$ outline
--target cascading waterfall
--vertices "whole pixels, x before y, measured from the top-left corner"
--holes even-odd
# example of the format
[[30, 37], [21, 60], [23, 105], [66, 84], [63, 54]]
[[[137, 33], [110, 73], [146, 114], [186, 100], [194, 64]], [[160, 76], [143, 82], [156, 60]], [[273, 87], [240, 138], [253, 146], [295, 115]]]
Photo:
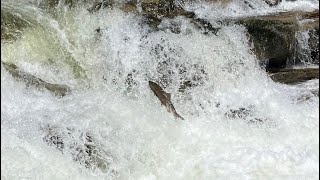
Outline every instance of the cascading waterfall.
[[[312, 53], [312, 47], [310, 47], [310, 34], [312, 35], [314, 34], [311, 34], [313, 30], [309, 31], [309, 30], [305, 31], [299, 32], [296, 34], [296, 48], [295, 53], [293, 58], [293, 62], [290, 63], [290, 65], [301, 67], [302, 66], [306, 67], [310, 67], [317, 66], [318, 63], [319, 65], [319, 61], [318, 58], [314, 57]], [[317, 37], [316, 36], [317, 42], [319, 37]]]
[[[153, 31], [143, 20], [141, 16], [115, 9], [102, 9], [94, 13], [88, 13], [86, 3], [79, 3], [70, 8], [61, 1], [57, 7], [44, 9], [44, 1], [1, 0], [1, 11], [18, 17], [27, 23], [19, 32], [17, 38], [10, 42], [1, 42], [1, 61], [13, 63], [25, 71], [48, 82], [68, 85], [73, 91], [65, 97], [54, 97], [48, 91], [26, 86], [23, 82], [16, 81], [1, 64], [1, 176], [5, 179], [214, 179], [218, 178], [237, 179], [273, 179], [292, 178], [317, 179], [319, 171], [319, 97], [312, 93], [320, 88], [317, 80], [312, 80], [302, 84], [291, 86], [273, 82], [259, 65], [257, 58], [251, 50], [245, 27], [233, 24], [223, 25], [217, 34], [204, 34], [186, 18], [179, 16], [173, 19], [171, 24], [165, 21], [160, 24], [164, 27], [174, 24], [181, 30], [177, 35], [169, 30]], [[148, 80], [157, 82], [172, 94], [172, 102], [186, 121], [177, 120], [163, 108], [148, 86]], [[212, 8], [208, 5], [198, 6], [194, 4], [187, 7], [214, 22], [217, 15], [205, 10]], [[239, 9], [240, 15], [243, 11], [242, 5], [234, 2], [228, 9]], [[313, 1], [297, 1], [298, 4], [317, 4]], [[254, 6], [258, 7], [256, 2], [250, 1]]]

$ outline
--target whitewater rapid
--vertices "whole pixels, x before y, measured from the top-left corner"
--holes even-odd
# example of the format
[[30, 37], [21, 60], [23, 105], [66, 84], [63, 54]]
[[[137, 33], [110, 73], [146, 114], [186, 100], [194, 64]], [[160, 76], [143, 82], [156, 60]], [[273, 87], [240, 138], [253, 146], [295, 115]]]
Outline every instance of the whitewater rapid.
[[[185, 18], [179, 16], [173, 20], [181, 27], [181, 34], [164, 31], [151, 32], [148, 26], [141, 23], [141, 16], [123, 12], [116, 8], [109, 10], [104, 9], [92, 14], [87, 11], [87, 7], [80, 5], [70, 9], [61, 5], [53, 12], [39, 7], [39, 1], [28, 2], [19, 0], [11, 1], [1, 0], [1, 10], [18, 14], [31, 24], [21, 33], [21, 37], [10, 43], [1, 43], [1, 61], [14, 63], [25, 71], [51, 83], [65, 84], [71, 87], [73, 93], [61, 98], [53, 96], [47, 91], [25, 86], [24, 82], [18, 82], [1, 66], [1, 178], [6, 179], [319, 179], [319, 97], [312, 93], [320, 88], [318, 79], [295, 85], [286, 85], [273, 82], [259, 65], [258, 60], [252, 52], [245, 28], [239, 25], [222, 26], [216, 35], [204, 35]], [[85, 134], [90, 133], [99, 152], [107, 164], [107, 168], [86, 168], [83, 163], [73, 160], [76, 149], [66, 147], [63, 152], [43, 141], [48, 132], [43, 129], [49, 125], [63, 136], [65, 145], [83, 145]], [[148, 86], [148, 79], [167, 84], [165, 90], [172, 94], [172, 100], [178, 112], [184, 117], [185, 121], [177, 120], [163, 108]], [[200, 78], [201, 83], [192, 89], [188, 89], [183, 93], [179, 92], [179, 84], [184, 80], [190, 80], [195, 75]], [[231, 118], [226, 115], [230, 109], [249, 108], [251, 113], [245, 118]], [[287, 1], [282, 6], [294, 8], [298, 4], [316, 4], [316, 1], [298, 1], [291, 6]], [[250, 123], [248, 119], [262, 119], [264, 123]], [[201, 74], [194, 66], [196, 64], [205, 71], [206, 75]], [[230, 8], [237, 8], [242, 12], [240, 4], [232, 3]], [[168, 77], [167, 82], [162, 82], [160, 77]], [[131, 74], [132, 81], [128, 84], [128, 74]], [[164, 69], [158, 65], [166, 61]], [[212, 16], [209, 10], [205, 17]], [[179, 73], [182, 69], [186, 69], [186, 73]]]

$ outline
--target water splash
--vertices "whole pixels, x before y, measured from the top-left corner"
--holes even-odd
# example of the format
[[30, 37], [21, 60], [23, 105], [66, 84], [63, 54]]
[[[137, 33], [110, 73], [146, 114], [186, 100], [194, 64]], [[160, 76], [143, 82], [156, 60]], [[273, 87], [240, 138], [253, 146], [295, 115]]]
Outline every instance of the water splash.
[[[290, 86], [274, 83], [258, 65], [257, 60], [250, 48], [244, 27], [237, 25], [223, 26], [216, 35], [204, 35], [185, 18], [178, 17], [174, 20], [181, 28], [181, 33], [177, 34], [167, 31], [152, 32], [149, 27], [141, 22], [141, 17], [115, 9], [99, 11], [91, 15], [84, 5], [62, 10], [57, 17], [26, 2], [10, 1], [13, 12], [17, 12], [37, 22], [35, 28], [25, 29], [21, 37], [11, 44], [1, 44], [1, 60], [15, 63], [25, 70], [48, 81], [63, 82], [72, 87], [72, 94], [63, 98], [55, 98], [48, 92], [26, 87], [22, 82], [16, 82], [1, 65], [1, 132], [2, 174], [3, 178], [58, 179], [164, 179], [261, 178], [280, 178], [284, 175], [289, 178], [317, 178], [319, 155], [319, 98], [311, 92], [319, 84], [296, 86]], [[178, 121], [162, 107], [147, 85], [149, 79], [156, 80], [171, 94], [176, 108], [187, 121]], [[75, 76], [70, 64], [64, 60], [60, 61], [61, 66], [52, 66], [49, 62], [50, 57], [55, 60], [66, 59], [70, 54], [87, 73], [81, 82]], [[185, 82], [190, 82], [191, 87], [182, 92], [179, 90]], [[266, 119], [265, 123], [249, 123], [253, 118]], [[248, 110], [230, 117], [230, 109], [234, 112], [243, 108]], [[306, 100], [300, 100], [301, 92], [311, 96]], [[98, 158], [92, 160], [92, 149], [96, 149], [96, 154]], [[86, 166], [86, 162], [93, 162], [91, 167]], [[1, 1], [2, 5], [7, 6], [8, 1]], [[87, 133], [93, 137], [88, 139]]]

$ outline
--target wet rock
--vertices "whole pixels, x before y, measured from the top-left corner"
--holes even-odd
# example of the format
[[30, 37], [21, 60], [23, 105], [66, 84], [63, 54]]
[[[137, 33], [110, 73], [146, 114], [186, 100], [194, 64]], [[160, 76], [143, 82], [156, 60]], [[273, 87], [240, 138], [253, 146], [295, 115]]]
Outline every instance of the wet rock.
[[270, 6], [275, 6], [279, 4], [279, 3], [283, 1], [281, 0], [263, 0]]
[[318, 64], [319, 66], [319, 29], [313, 29], [315, 30], [310, 30], [309, 33], [310, 38], [309, 39], [309, 46], [311, 53], [311, 57], [313, 65], [314, 64]]
[[115, 160], [115, 158], [111, 153], [104, 150], [99, 144], [90, 132], [84, 132], [70, 128], [62, 128], [57, 126], [47, 125], [40, 128], [44, 135], [43, 140], [45, 142], [50, 146], [54, 147], [60, 151], [64, 154], [70, 154], [73, 160], [84, 166], [89, 169], [94, 170], [97, 168], [106, 173], [110, 171], [115, 177], [117, 174], [116, 170], [110, 167]]
[[31, 86], [33, 86], [42, 89], [46, 89], [54, 95], [60, 97], [62, 97], [66, 95], [71, 93], [71, 89], [67, 86], [66, 85], [54, 84], [49, 83], [42, 80], [41, 79], [20, 70], [19, 69], [16, 65], [8, 63], [2, 62], [1, 62], [4, 67], [16, 80], [25, 82], [28, 87]]
[[288, 23], [269, 20], [255, 19], [245, 20], [243, 23], [247, 28], [254, 45], [254, 51], [259, 59], [266, 59], [268, 60], [267, 64], [267, 68], [284, 68], [288, 59], [292, 57], [293, 51], [292, 45], [294, 44], [295, 38], [296, 25], [292, 23]]
[[56, 8], [59, 4], [63, 4], [65, 6], [70, 8], [74, 7], [78, 4], [91, 2], [94, 0], [43, 0], [39, 2], [39, 6], [46, 9]]
[[111, 8], [113, 6], [114, 2], [115, 1], [109, 0], [102, 0], [104, 1], [94, 3], [89, 9], [88, 7], [88, 11], [91, 13], [95, 12], [101, 9], [107, 8], [107, 7]]
[[[153, 30], [159, 30], [159, 27], [158, 27], [164, 18], [169, 19], [179, 16], [183, 16], [190, 19], [193, 24], [198, 28], [202, 30], [205, 35], [211, 33], [216, 34], [220, 27], [216, 27], [212, 26], [210, 22], [206, 20], [197, 17], [194, 12], [187, 11], [184, 9], [173, 0], [143, 0], [138, 2], [136, 1], [128, 1], [125, 3], [118, 3], [115, 1], [106, 0], [94, 4], [87, 10], [92, 13], [107, 7], [111, 8], [115, 6], [124, 11], [134, 13], [141, 15], [145, 17], [144, 22], [148, 24]], [[176, 30], [172, 32], [178, 33], [180, 31]]]
[[296, 33], [303, 30], [304, 31], [308, 29], [319, 29], [318, 23], [304, 23], [307, 22], [311, 22], [318, 21], [319, 17], [319, 11], [309, 12], [293, 11], [295, 12], [286, 12], [261, 16], [253, 17], [249, 17], [237, 20], [239, 23], [244, 25], [247, 29], [254, 46], [253, 50], [259, 59], [266, 60], [266, 66], [267, 70], [270, 68], [282, 68], [286, 67], [288, 61], [294, 58], [295, 50], [296, 37]]
[[43, 139], [49, 146], [53, 146], [58, 149], [58, 150], [62, 152], [65, 147], [65, 145], [63, 141], [62, 136], [57, 132], [55, 128], [50, 126], [45, 126], [47, 127], [43, 127], [42, 130], [45, 131], [45, 137], [44, 135]]
[[250, 106], [251, 107], [235, 109], [230, 109], [229, 111], [225, 113], [225, 117], [226, 117], [230, 119], [241, 119], [247, 121], [249, 123], [261, 123], [266, 121], [266, 119], [259, 118], [253, 117], [254, 112], [254, 108]]
[[238, 108], [240, 109], [235, 109], [237, 110], [233, 109], [229, 110], [226, 114], [225, 112], [225, 115], [230, 118], [244, 118], [248, 116], [252, 113], [252, 110], [250, 109], [242, 108]]
[[272, 79], [277, 82], [289, 84], [292, 84], [301, 82], [313, 79], [319, 79], [319, 69], [317, 68], [310, 68], [306, 69], [282, 69], [277, 71], [270, 74], [271, 79]]
[[297, 103], [300, 103], [308, 101], [310, 102], [313, 101], [314, 96], [315, 97], [319, 97], [319, 92], [318, 90], [316, 91], [312, 91], [311, 94], [303, 94], [298, 97], [299, 98], [297, 98], [293, 100]]
[[152, 50], [152, 54], [155, 54], [157, 61], [156, 73], [155, 74], [156, 77], [150, 77], [161, 84], [165, 88], [173, 84], [178, 83], [179, 85], [179, 92], [184, 92], [194, 87], [204, 85], [208, 79], [208, 75], [206, 71], [205, 66], [201, 64], [188, 63], [192, 60], [186, 60], [185, 62], [181, 62], [176, 59], [178, 57], [182, 57], [186, 59], [190, 57], [183, 57], [185, 54], [181, 48], [174, 47], [173, 45], [169, 44], [164, 40], [160, 43], [155, 45]]
[[26, 27], [31, 27], [34, 25], [30, 23], [32, 22], [27, 21], [17, 14], [12, 13], [1, 9], [1, 42], [12, 42], [16, 40], [17, 38], [21, 37], [23, 29], [28, 28]]
[[[28, 28], [36, 28], [42, 25], [35, 21], [36, 20], [23, 16], [18, 13], [9, 12], [5, 9], [1, 9], [1, 43], [10, 43], [15, 41], [22, 36], [24, 30]], [[86, 78], [86, 71], [82, 68], [80, 63], [74, 59], [70, 52], [66, 51], [65, 49], [61, 49], [61, 50], [65, 55], [65, 60], [64, 62], [72, 69], [73, 73], [76, 78]], [[51, 85], [47, 85], [48, 89], [52, 89], [50, 90], [56, 89]], [[41, 38], [39, 35], [37, 38]], [[49, 32], [45, 32], [43, 33], [47, 33]]]
[[[187, 11], [177, 4], [172, 0], [158, 0], [150, 1], [146, 0], [141, 3], [142, 11], [142, 15], [147, 18], [147, 22], [153, 27], [157, 29], [163, 18], [171, 19], [178, 16], [182, 16], [190, 19], [193, 24], [198, 28], [202, 30], [204, 34], [207, 34], [212, 33], [216, 35], [217, 31], [221, 28], [219, 27], [214, 27], [209, 21], [197, 17], [194, 12]], [[175, 32], [180, 32], [178, 31], [172, 31]]]
[[311, 93], [316, 96], [319, 97], [319, 89], [315, 89], [317, 90], [312, 90]]

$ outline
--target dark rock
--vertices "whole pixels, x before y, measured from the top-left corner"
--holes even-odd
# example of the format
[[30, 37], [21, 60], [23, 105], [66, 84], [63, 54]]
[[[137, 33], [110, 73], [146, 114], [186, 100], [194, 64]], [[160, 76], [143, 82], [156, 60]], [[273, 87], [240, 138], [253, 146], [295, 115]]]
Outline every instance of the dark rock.
[[252, 113], [252, 110], [250, 109], [244, 108], [240, 108], [235, 110], [233, 109], [229, 110], [226, 114], [225, 112], [225, 115], [230, 118], [244, 118], [248, 116]]
[[267, 121], [267, 119], [264, 119], [253, 117], [254, 113], [254, 109], [253, 106], [250, 106], [246, 108], [232, 109], [229, 110], [229, 111], [225, 113], [225, 117], [229, 118], [230, 119], [241, 119], [247, 121], [248, 123], [252, 123], [256, 124], [257, 123], [261, 123]]
[[78, 4], [92, 2], [92, 0], [42, 0], [41, 2], [40, 0], [39, 6], [46, 9], [56, 8], [59, 4], [63, 4], [63, 5], [68, 7], [70, 8], [74, 7]]
[[271, 73], [270, 75], [271, 79], [272, 79], [277, 82], [289, 84], [292, 84], [309, 80], [314, 79], [319, 79], [319, 69], [317, 68], [311, 68], [307, 69], [284, 69], [277, 71], [279, 72]]
[[[204, 34], [209, 34], [211, 33], [216, 34], [220, 28], [212, 26], [210, 22], [206, 20], [197, 17], [193, 12], [187, 11], [180, 6], [176, 4], [175, 0], [142, 0], [138, 6], [137, 1], [129, 1], [125, 3], [120, 4], [115, 1], [109, 0], [103, 0], [105, 1], [96, 3], [87, 10], [92, 13], [104, 8], [111, 8], [115, 6], [126, 12], [136, 13], [141, 15], [145, 18], [144, 21], [146, 23], [151, 27], [151, 29], [156, 31], [160, 29], [158, 27], [164, 18], [169, 19], [179, 16], [183, 16], [190, 19], [193, 24], [198, 28], [202, 30]], [[176, 29], [172, 32], [179, 33], [179, 30]], [[141, 11], [136, 7], [141, 6]]]
[[[149, 24], [156, 29], [158, 29], [158, 27], [164, 17], [167, 18], [171, 19], [178, 16], [183, 16], [192, 20], [190, 21], [198, 28], [202, 30], [204, 34], [207, 34], [212, 33], [216, 35], [217, 31], [221, 28], [219, 27], [214, 27], [209, 21], [197, 17], [194, 12], [187, 11], [181, 7], [176, 4], [173, 0], [168, 1], [166, 0], [158, 0], [158, 2], [142, 2], [142, 15], [144, 15], [147, 19]], [[177, 31], [172, 31], [175, 32], [179, 32]]]
[[292, 45], [295, 41], [295, 37], [296, 25], [292, 23], [288, 23], [269, 20], [255, 19], [250, 19], [252, 20], [247, 20], [242, 23], [247, 27], [247, 28], [251, 38], [254, 44], [254, 50], [257, 55], [259, 59], [266, 59], [268, 60], [267, 64], [267, 68], [284, 68], [288, 59], [290, 59], [293, 53]]
[[[266, 60], [265, 62], [267, 71], [270, 69], [278, 68], [278, 69], [286, 67], [288, 64], [286, 63], [295, 58], [296, 50], [296, 33], [300, 31], [304, 31], [310, 29], [317, 29], [320, 27], [313, 21], [318, 21], [319, 13], [318, 11], [310, 12], [305, 12], [296, 11], [292, 12], [285, 12], [274, 14], [266, 15], [264, 16], [248, 17], [236, 20], [239, 23], [244, 25], [248, 29], [248, 33], [252, 42], [254, 46], [253, 50], [259, 59]], [[317, 55], [317, 48], [312, 48], [315, 49], [313, 55], [315, 59]], [[309, 20], [305, 22], [312, 22], [314, 23], [300, 23], [301, 20]], [[312, 41], [316, 44], [317, 41]], [[312, 46], [317, 47], [317, 45]]]
[[89, 12], [92, 13], [97, 11], [101, 9], [101, 8], [103, 9], [108, 7], [111, 8], [114, 3], [112, 0], [103, 0], [102, 2], [98, 2], [94, 4], [89, 8], [88, 9]]
[[270, 6], [275, 6], [279, 4], [279, 3], [283, 1], [281, 0], [263, 0]]
[[[194, 87], [203, 85], [208, 79], [208, 75], [206, 71], [205, 66], [201, 64], [196, 64], [188, 63], [192, 61], [187, 60], [184, 62], [180, 62], [176, 60], [176, 57], [183, 57], [184, 55], [183, 49], [174, 46], [170, 44], [164, 39], [153, 47], [151, 54], [156, 56], [157, 62], [155, 77], [150, 77], [160, 83], [164, 88], [170, 86], [178, 80], [179, 85], [180, 83], [179, 91], [184, 92]], [[183, 58], [187, 59], [190, 57], [185, 57]]]
[[43, 138], [44, 141], [50, 146], [56, 146], [54, 147], [58, 149], [58, 150], [62, 152], [65, 147], [65, 145], [60, 134], [52, 127], [49, 126], [45, 127], [41, 130], [47, 131], [46, 132], [46, 134]]
[[314, 64], [318, 64], [319, 66], [319, 29], [313, 29], [315, 30], [310, 30], [309, 33], [310, 38], [309, 39], [309, 46], [311, 53], [311, 57], [313, 65]]
[[52, 146], [56, 148], [63, 153], [66, 154], [68, 153], [72, 155], [72, 159], [80, 164], [85, 166], [86, 168], [94, 170], [94, 169], [99, 168], [103, 172], [108, 172], [109, 170], [115, 176], [117, 175], [117, 171], [115, 169], [111, 169], [110, 165], [114, 162], [115, 158], [112, 154], [102, 149], [96, 141], [92, 134], [88, 132], [82, 132], [78, 130], [71, 128], [59, 128], [58, 126], [46, 125], [40, 128], [44, 134], [43, 140], [50, 146]]

